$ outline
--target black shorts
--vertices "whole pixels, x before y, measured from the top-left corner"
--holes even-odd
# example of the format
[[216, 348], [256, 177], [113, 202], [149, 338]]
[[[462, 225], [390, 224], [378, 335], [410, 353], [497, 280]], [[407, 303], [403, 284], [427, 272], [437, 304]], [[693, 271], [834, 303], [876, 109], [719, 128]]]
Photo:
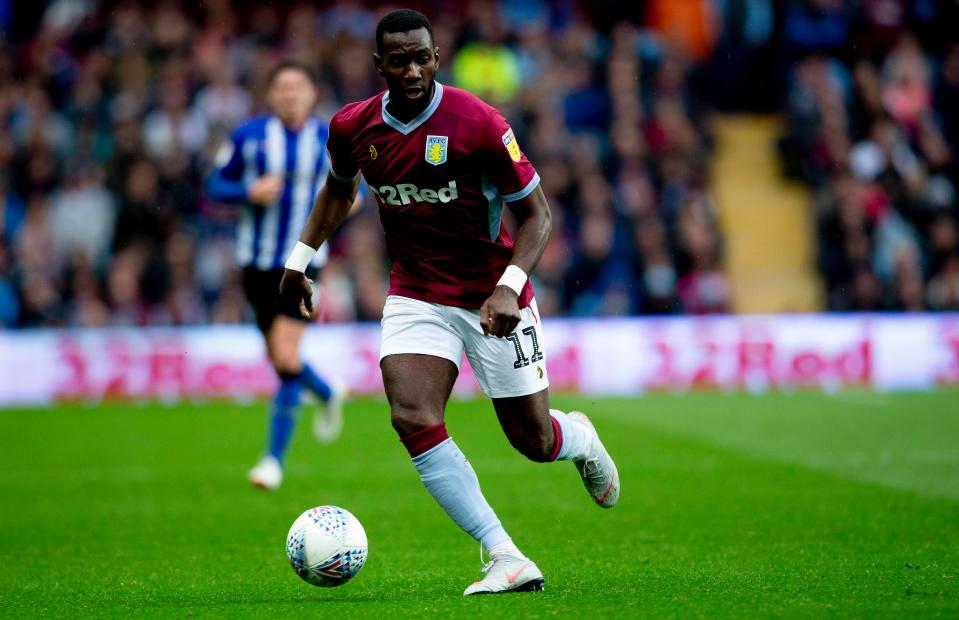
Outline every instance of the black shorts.
[[[296, 309], [288, 310], [281, 308], [278, 292], [284, 269], [262, 270], [247, 266], [243, 270], [243, 283], [244, 291], [248, 301], [254, 310], [256, 323], [259, 329], [265, 334], [270, 328], [275, 318], [280, 315], [307, 323], [310, 320], [302, 316]], [[307, 277], [314, 279], [317, 271], [311, 268], [306, 271]]]

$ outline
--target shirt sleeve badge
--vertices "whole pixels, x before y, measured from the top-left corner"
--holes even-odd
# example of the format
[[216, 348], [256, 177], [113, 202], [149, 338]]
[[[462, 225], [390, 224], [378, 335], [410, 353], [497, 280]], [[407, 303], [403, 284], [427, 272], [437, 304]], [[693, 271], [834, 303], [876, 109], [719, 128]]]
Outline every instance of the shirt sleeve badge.
[[429, 163], [435, 166], [443, 164], [447, 161], [448, 145], [449, 138], [445, 136], [428, 135], [426, 141], [425, 156], [425, 160]]
[[511, 158], [515, 162], [520, 162], [522, 155], [519, 147], [511, 128], [510, 128], [503, 134], [502, 139], [503, 143]]

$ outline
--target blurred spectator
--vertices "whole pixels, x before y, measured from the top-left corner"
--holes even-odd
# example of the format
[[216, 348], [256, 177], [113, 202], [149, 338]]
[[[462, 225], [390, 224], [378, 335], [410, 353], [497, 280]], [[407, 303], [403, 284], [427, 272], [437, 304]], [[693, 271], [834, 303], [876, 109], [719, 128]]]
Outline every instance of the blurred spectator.
[[98, 167], [88, 164], [80, 165], [70, 173], [67, 186], [54, 193], [49, 200], [50, 227], [57, 252], [68, 257], [80, 252], [94, 264], [102, 264], [106, 260], [113, 234], [116, 212], [113, 196], [104, 187], [103, 171]]
[[505, 30], [503, 23], [499, 20], [492, 4], [476, 2], [471, 4], [472, 14], [467, 26], [468, 41], [458, 49], [452, 57], [453, 78], [456, 84], [497, 105], [513, 98], [520, 86], [520, 72], [518, 60], [513, 50], [504, 44]]
[[851, 7], [853, 3], [842, 0], [787, 0], [784, 21], [784, 37], [788, 52], [794, 56], [812, 53], [839, 53], [850, 40], [855, 15]]
[[711, 206], [704, 195], [694, 195], [683, 207], [679, 215], [678, 227], [684, 259], [689, 266], [678, 284], [678, 295], [685, 312], [696, 314], [719, 313], [728, 312], [730, 308], [730, 286], [720, 266], [720, 246], [719, 235], [713, 219]]
[[0, 243], [0, 327], [11, 327], [17, 324], [19, 313], [19, 303], [16, 289], [12, 281], [11, 272], [11, 260], [5, 244]]
[[237, 82], [234, 69], [230, 65], [226, 64], [214, 68], [210, 83], [199, 90], [195, 98], [193, 106], [193, 115], [203, 119], [204, 124], [209, 127], [222, 128], [225, 133], [233, 128], [246, 119], [249, 115], [252, 104], [249, 94]]
[[712, 80], [711, 97], [714, 103], [722, 109], [772, 110], [779, 102], [775, 100], [776, 86], [773, 80], [774, 68], [769, 48], [775, 21], [774, 7], [771, 0], [720, 0], [718, 4], [718, 17], [722, 26], [716, 51], [712, 56], [710, 70]]
[[959, 254], [953, 254], [948, 257], [939, 271], [929, 282], [927, 296], [929, 307], [936, 310], [942, 310], [959, 311]]
[[[827, 287], [829, 308], [837, 310], [889, 310], [910, 311], [954, 308], [955, 277], [952, 257], [959, 252], [957, 186], [959, 180], [957, 118], [959, 103], [959, 33], [953, 28], [948, 34], [935, 26], [936, 21], [956, 18], [955, 3], [868, 1], [860, 3], [859, 14], [851, 12], [852, 5], [833, 0], [806, 3], [794, 2], [785, 15], [787, 33], [808, 35], [816, 40], [794, 45], [794, 53], [814, 52], [800, 60], [790, 79], [787, 102], [789, 129], [781, 144], [785, 171], [810, 183], [816, 191], [820, 267]], [[856, 36], [826, 36], [850, 28], [850, 18], [856, 18]], [[820, 19], [831, 25], [820, 32], [808, 30], [809, 23]]]
[[200, 110], [189, 110], [188, 105], [188, 92], [182, 78], [174, 74], [165, 79], [161, 87], [159, 108], [151, 113], [144, 119], [143, 136], [146, 153], [153, 158], [161, 159], [175, 155], [182, 151], [192, 155], [197, 155], [206, 142], [207, 126]]
[[718, 37], [719, 16], [715, 4], [709, 0], [649, 0], [646, 4], [646, 22], [650, 29], [656, 32], [666, 41], [677, 46], [697, 61], [704, 61], [711, 53]]

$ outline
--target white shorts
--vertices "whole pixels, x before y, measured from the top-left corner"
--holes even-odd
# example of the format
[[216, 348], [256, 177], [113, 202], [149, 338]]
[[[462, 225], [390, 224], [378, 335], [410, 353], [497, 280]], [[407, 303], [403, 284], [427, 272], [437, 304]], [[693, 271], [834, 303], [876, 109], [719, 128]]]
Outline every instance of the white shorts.
[[484, 335], [480, 322], [479, 311], [426, 302], [392, 294], [387, 299], [383, 310], [380, 359], [396, 354], [423, 354], [449, 359], [459, 370], [464, 352], [483, 391], [491, 398], [503, 398], [529, 395], [547, 388], [548, 382], [542, 332], [535, 300], [526, 308], [521, 309], [521, 320], [513, 332], [504, 338]]

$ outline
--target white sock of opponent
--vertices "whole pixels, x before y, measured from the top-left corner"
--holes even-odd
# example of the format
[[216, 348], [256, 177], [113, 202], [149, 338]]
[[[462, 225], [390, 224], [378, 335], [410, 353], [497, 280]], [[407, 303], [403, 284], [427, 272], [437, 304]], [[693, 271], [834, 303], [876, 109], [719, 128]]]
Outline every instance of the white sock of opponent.
[[553, 456], [550, 460], [573, 460], [585, 458], [591, 441], [591, 435], [588, 429], [581, 424], [571, 421], [564, 412], [554, 409], [550, 409], [556, 444], [554, 445]]
[[509, 537], [495, 513], [482, 494], [478, 479], [471, 465], [441, 424], [402, 439], [412, 457], [412, 461], [424, 484], [435, 500], [462, 529], [479, 541], [492, 554], [495, 547], [497, 554], [505, 552], [522, 557]]

